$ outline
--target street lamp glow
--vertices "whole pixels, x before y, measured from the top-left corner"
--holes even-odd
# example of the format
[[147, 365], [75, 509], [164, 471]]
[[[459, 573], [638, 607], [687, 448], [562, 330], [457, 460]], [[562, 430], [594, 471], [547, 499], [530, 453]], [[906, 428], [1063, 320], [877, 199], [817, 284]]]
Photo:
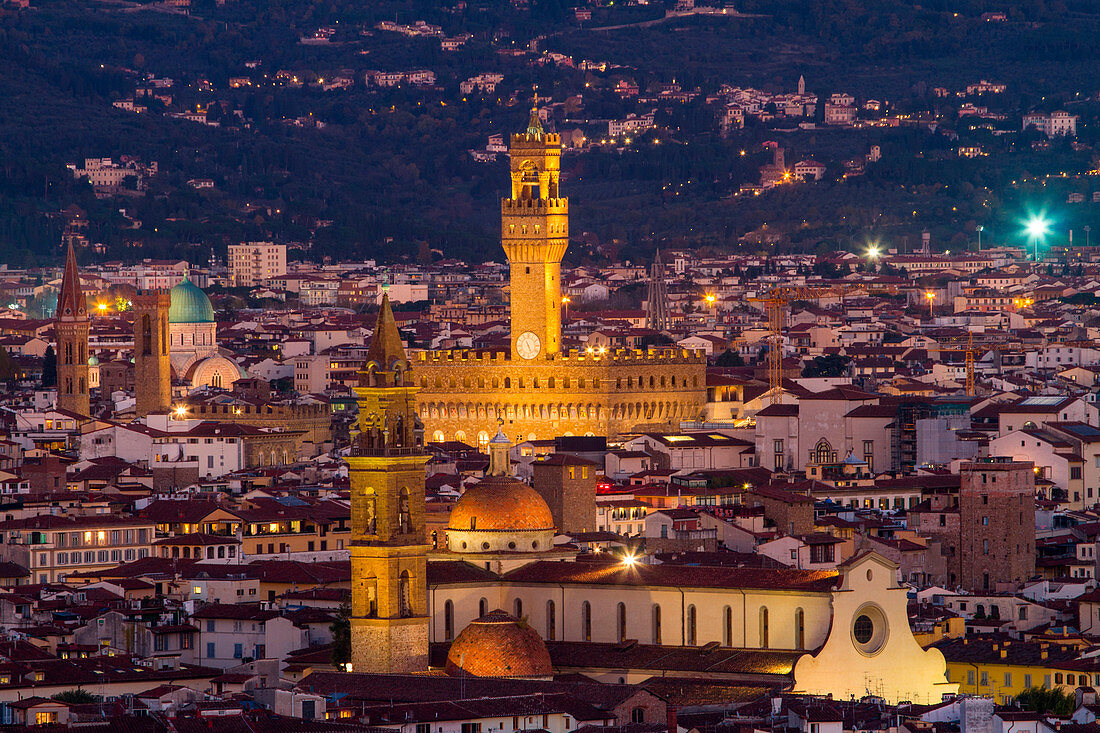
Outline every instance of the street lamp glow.
[[1049, 229], [1049, 223], [1041, 217], [1032, 217], [1026, 224], [1026, 230], [1029, 236], [1036, 238], [1045, 236]]
[[879, 257], [880, 251], [879, 247], [876, 245], [870, 245], [868, 248], [866, 253], [868, 258], [872, 260], [876, 260]]
[[637, 563], [637, 559], [636, 555], [632, 554], [628, 554], [623, 557], [622, 564], [629, 568], [633, 568]]
[[1040, 240], [1044, 239], [1049, 230], [1049, 222], [1041, 215], [1037, 215], [1030, 218], [1025, 225], [1025, 231], [1031, 239], [1033, 244], [1035, 262], [1039, 261], [1038, 249], [1039, 249]]

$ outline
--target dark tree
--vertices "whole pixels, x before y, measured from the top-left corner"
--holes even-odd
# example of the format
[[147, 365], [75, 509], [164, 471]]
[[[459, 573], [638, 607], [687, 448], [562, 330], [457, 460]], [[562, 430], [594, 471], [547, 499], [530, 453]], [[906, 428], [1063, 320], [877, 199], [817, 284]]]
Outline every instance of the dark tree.
[[330, 626], [333, 640], [331, 655], [331, 660], [335, 665], [339, 666], [350, 662], [351, 645], [350, 622], [351, 608], [349, 603], [344, 601], [338, 609], [336, 618]]
[[42, 380], [42, 387], [47, 388], [56, 386], [57, 380], [57, 360], [55, 351], [52, 344], [47, 346], [43, 359]]
[[1022, 692], [1016, 696], [1016, 701], [1023, 709], [1035, 711], [1040, 714], [1051, 714], [1059, 716], [1067, 716], [1073, 713], [1075, 706], [1075, 697], [1058, 689], [1048, 689], [1032, 687]]
[[831, 354], [822, 356], [816, 357], [803, 368], [802, 376], [807, 378], [818, 377], [840, 377], [845, 376], [846, 370], [850, 359], [839, 355]]
[[98, 702], [99, 698], [95, 695], [87, 691], [80, 688], [64, 691], [51, 696], [51, 699], [70, 704], [86, 704]]
[[745, 366], [745, 362], [740, 353], [733, 349], [729, 349], [719, 356], [716, 361], [716, 365], [722, 367], [738, 367]]

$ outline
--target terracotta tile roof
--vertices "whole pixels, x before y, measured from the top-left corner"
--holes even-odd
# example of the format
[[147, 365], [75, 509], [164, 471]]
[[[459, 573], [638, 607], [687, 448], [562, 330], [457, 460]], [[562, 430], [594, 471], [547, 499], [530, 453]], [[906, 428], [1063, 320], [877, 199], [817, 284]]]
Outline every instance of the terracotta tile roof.
[[625, 643], [620, 644], [581, 642], [547, 642], [554, 669], [581, 668], [603, 668], [683, 672], [694, 672], [711, 675], [731, 674], [762, 675], [769, 677], [785, 677], [791, 674], [794, 664], [806, 652], [733, 648], [710, 645], [705, 647], [652, 645]]
[[832, 589], [838, 577], [834, 572], [783, 569], [648, 565], [641, 564], [630, 567], [617, 563], [601, 563], [537, 561], [504, 574], [504, 580], [515, 583], [567, 583], [601, 585], [770, 589], [826, 592]]

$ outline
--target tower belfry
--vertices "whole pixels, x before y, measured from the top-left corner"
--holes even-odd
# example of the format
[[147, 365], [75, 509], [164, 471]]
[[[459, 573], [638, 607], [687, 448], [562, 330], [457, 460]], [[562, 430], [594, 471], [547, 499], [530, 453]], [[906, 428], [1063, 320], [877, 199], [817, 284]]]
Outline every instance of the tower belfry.
[[646, 305], [647, 328], [658, 331], [668, 330], [667, 300], [667, 289], [664, 269], [659, 248], [652, 263], [651, 262]]
[[57, 347], [57, 408], [84, 415], [90, 415], [88, 344], [90, 325], [86, 302], [81, 285], [73, 246], [70, 241], [67, 249], [66, 262], [56, 311], [55, 332]]
[[351, 489], [352, 521], [351, 547], [352, 581], [351, 649], [354, 671], [386, 673], [426, 671], [428, 663], [427, 549], [425, 522], [425, 465], [429, 458], [422, 447], [422, 433], [416, 416], [416, 388], [388, 297], [384, 293], [375, 330], [355, 391], [359, 407], [359, 434], [348, 459]]
[[559, 195], [559, 184], [561, 148], [560, 135], [544, 131], [536, 106], [532, 108], [526, 130], [510, 137], [510, 196], [501, 201], [501, 241], [510, 265], [511, 357], [532, 360], [555, 354], [561, 350], [561, 261], [568, 245], [568, 199]]
[[133, 299], [134, 322], [135, 414], [141, 418], [152, 412], [169, 409], [171, 400], [171, 366], [169, 348], [169, 312], [171, 301], [170, 291], [164, 289], [138, 292]]

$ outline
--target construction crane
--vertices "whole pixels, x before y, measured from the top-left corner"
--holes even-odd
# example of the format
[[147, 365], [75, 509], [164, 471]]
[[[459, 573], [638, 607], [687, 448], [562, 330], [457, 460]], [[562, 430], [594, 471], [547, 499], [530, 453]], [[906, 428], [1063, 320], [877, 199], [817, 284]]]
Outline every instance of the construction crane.
[[[941, 353], [945, 352], [964, 352], [966, 375], [966, 394], [973, 397], [976, 393], [975, 378], [975, 357], [976, 353], [1020, 351], [1025, 348], [1022, 342], [1018, 339], [1000, 338], [985, 338], [979, 342], [975, 342], [974, 333], [970, 332], [965, 337], [961, 336], [946, 338], [942, 342], [953, 342], [961, 344], [956, 348], [942, 348], [937, 350]], [[1075, 347], [1091, 346], [1090, 342], [1072, 341], [1048, 341], [1041, 348], [1056, 346]]]
[[782, 332], [785, 325], [785, 315], [788, 305], [792, 302], [803, 300], [816, 300], [829, 297], [843, 297], [854, 294], [896, 294], [896, 287], [864, 283], [851, 283], [825, 286], [782, 286], [774, 288], [763, 296], [751, 297], [747, 300], [763, 303], [768, 313], [769, 324], [768, 375], [770, 404], [778, 401], [782, 383]]
[[975, 355], [979, 350], [983, 354], [990, 351], [1007, 351], [1020, 349], [1021, 345], [1019, 341], [1004, 339], [984, 339], [979, 343], [975, 344], [973, 331], [964, 336], [952, 337], [942, 340], [946, 342], [952, 342], [961, 344], [956, 348], [941, 348], [938, 352], [963, 352], [966, 372], [966, 395], [971, 396], [976, 395], [975, 376]]

